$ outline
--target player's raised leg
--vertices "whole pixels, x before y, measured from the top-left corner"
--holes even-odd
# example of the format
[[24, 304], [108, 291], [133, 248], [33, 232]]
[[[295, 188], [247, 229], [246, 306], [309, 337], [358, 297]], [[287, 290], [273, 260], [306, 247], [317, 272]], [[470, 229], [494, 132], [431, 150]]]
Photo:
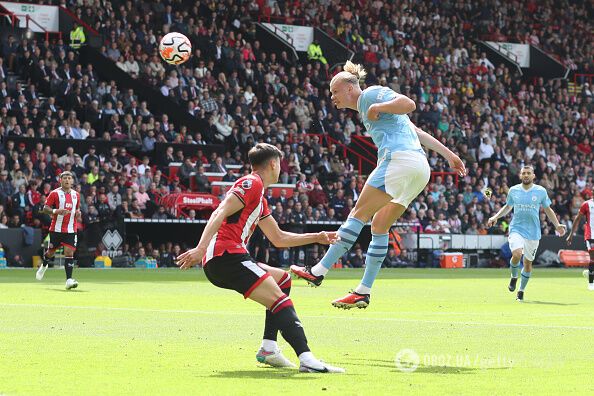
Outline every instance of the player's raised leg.
[[[266, 315], [264, 332], [262, 344], [255, 358], [260, 362], [275, 367], [294, 367], [296, 366], [284, 356], [278, 346], [277, 341], [278, 329], [273, 319], [272, 313], [267, 308]], [[261, 268], [271, 274], [272, 277], [285, 295], [289, 296], [291, 288], [291, 278], [288, 272], [281, 269], [258, 263]]]
[[[42, 262], [36, 273], [36, 278], [39, 282], [40, 281], [44, 278], [44, 275], [47, 269], [48, 269], [49, 263], [55, 254], [55, 248], [50, 248], [45, 251], [45, 252], [42, 259]], [[51, 243], [51, 235], [50, 237], [50, 245]]]
[[291, 300], [279, 287], [272, 277], [269, 276], [260, 282], [246, 297], [251, 299], [265, 306], [270, 312], [272, 325], [279, 329], [283, 337], [291, 346], [299, 358], [300, 362], [300, 371], [305, 372], [328, 373], [343, 373], [345, 370], [341, 368], [331, 366], [317, 359], [310, 350], [307, 341], [303, 327], [297, 315]]
[[372, 238], [367, 253], [365, 261], [365, 271], [362, 279], [359, 285], [352, 291], [345, 296], [332, 302], [332, 305], [338, 308], [350, 309], [354, 307], [361, 308], [366, 308], [370, 302], [370, 294], [372, 286], [379, 272], [388, 250], [388, 233], [390, 228], [394, 223], [406, 210], [405, 206], [391, 202], [374, 215], [371, 226]]
[[517, 285], [518, 277], [519, 272], [521, 267], [520, 262], [522, 255], [522, 249], [518, 249], [512, 252], [512, 257], [510, 260], [510, 266], [511, 276], [510, 281], [507, 289], [511, 292], [515, 291]]
[[356, 205], [351, 212], [345, 223], [339, 228], [338, 233], [340, 240], [330, 246], [328, 250], [320, 262], [310, 269], [293, 265], [290, 268], [292, 273], [308, 282], [312, 285], [316, 286], [320, 285], [324, 277], [330, 269], [355, 243], [363, 227], [376, 212], [384, 206], [389, 203], [392, 197], [379, 189], [366, 184], [364, 187]]

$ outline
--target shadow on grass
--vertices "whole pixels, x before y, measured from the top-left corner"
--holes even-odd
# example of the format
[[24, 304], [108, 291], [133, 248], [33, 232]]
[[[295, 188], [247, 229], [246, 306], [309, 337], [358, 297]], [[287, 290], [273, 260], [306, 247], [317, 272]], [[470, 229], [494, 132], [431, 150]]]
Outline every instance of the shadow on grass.
[[424, 373], [435, 374], [458, 375], [473, 374], [477, 372], [485, 371], [502, 370], [511, 370], [513, 367], [494, 367], [490, 368], [488, 367], [484, 368], [478, 367], [466, 367], [444, 366], [425, 366], [421, 365], [415, 370], [411, 372], [404, 372], [397, 369], [391, 371], [395, 373], [407, 374]]
[[359, 361], [366, 366], [371, 367], [379, 367], [392, 369], [391, 372], [406, 374], [422, 373], [445, 374], [471, 374], [478, 371], [487, 370], [504, 370], [511, 369], [511, 367], [466, 367], [450, 366], [428, 365], [419, 365], [415, 370], [410, 372], [406, 371], [402, 371], [397, 368], [394, 360], [380, 359], [351, 358], [350, 361], [358, 362]]
[[537, 301], [526, 301], [526, 300], [522, 302], [525, 304], [531, 304], [544, 305], [563, 306], [572, 306], [581, 305], [578, 303], [561, 303], [557, 302]]
[[55, 292], [72, 293], [84, 293], [91, 292], [88, 290], [74, 289], [68, 290], [64, 289], [46, 288], [46, 290], [55, 291]]
[[320, 378], [320, 376], [325, 376], [329, 374], [321, 373], [318, 374], [314, 373], [301, 373], [296, 369], [281, 369], [269, 367], [263, 367], [258, 369], [252, 370], [219, 371], [209, 376], [212, 378], [225, 378], [229, 379], [246, 378], [256, 379], [279, 380], [295, 379], [296, 380], [314, 380]]

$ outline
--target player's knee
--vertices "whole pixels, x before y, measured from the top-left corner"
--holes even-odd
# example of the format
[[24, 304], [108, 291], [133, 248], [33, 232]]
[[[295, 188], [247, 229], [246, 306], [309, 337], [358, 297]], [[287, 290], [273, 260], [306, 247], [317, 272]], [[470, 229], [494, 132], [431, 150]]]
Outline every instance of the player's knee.
[[521, 259], [523, 253], [521, 249], [519, 249], [512, 252], [512, 258], [516, 261]]
[[371, 232], [375, 234], [384, 234], [388, 233], [389, 229], [390, 229], [390, 225], [383, 224], [381, 223], [377, 224], [373, 222], [372, 221], [371, 228]]
[[369, 213], [369, 209], [367, 207], [363, 206], [361, 207], [356, 207], [351, 210], [348, 217], [353, 217], [359, 220], [364, 223], [366, 223], [370, 220], [373, 213]]
[[291, 307], [293, 306], [292, 299], [291, 301], [290, 297], [283, 293], [280, 297], [273, 302], [269, 308], [268, 306], [268, 308], [272, 314], [276, 314], [286, 308]]

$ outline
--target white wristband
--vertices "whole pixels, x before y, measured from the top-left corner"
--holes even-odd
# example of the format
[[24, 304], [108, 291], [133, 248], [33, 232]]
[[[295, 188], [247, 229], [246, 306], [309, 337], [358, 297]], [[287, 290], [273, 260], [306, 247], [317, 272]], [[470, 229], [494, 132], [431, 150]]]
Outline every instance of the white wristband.
[[54, 214], [55, 216], [56, 210], [57, 209], [52, 209], [52, 214]]

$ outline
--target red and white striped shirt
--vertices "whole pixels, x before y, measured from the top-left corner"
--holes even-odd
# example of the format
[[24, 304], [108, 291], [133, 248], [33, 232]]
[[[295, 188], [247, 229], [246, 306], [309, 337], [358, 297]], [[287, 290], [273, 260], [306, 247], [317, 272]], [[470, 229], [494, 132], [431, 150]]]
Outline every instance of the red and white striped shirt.
[[70, 211], [70, 213], [65, 215], [52, 215], [52, 222], [49, 230], [52, 232], [69, 233], [76, 233], [77, 227], [76, 210], [80, 209], [80, 198], [78, 192], [72, 189], [67, 193], [60, 187], [50, 192], [46, 200], [45, 204], [53, 209], [66, 209]]
[[580, 208], [580, 213], [584, 216], [586, 221], [584, 228], [584, 240], [594, 239], [593, 233], [594, 227], [594, 199], [591, 199], [584, 202]]
[[260, 221], [271, 214], [264, 196], [264, 188], [262, 180], [260, 176], [256, 174], [250, 174], [237, 180], [227, 194], [233, 194], [244, 203], [243, 209], [225, 219], [218, 231], [213, 237], [208, 246], [206, 254], [203, 259], [202, 264], [204, 265], [214, 257], [220, 256], [226, 252], [234, 254], [249, 254], [246, 246], [251, 235]]

